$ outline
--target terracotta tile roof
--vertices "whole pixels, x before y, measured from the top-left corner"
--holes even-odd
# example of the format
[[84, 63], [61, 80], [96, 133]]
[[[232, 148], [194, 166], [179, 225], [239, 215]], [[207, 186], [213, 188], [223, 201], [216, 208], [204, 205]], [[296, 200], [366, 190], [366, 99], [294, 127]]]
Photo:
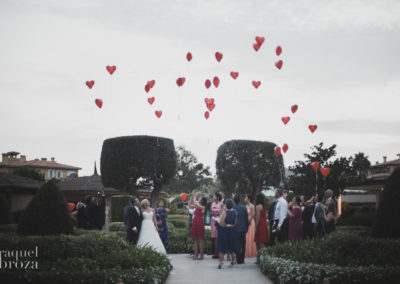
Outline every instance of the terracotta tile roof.
[[81, 170], [81, 168], [73, 166], [58, 163], [54, 161], [41, 160], [37, 160], [25, 161], [25, 162], [18, 160], [14, 160], [10, 159], [7, 163], [0, 163], [0, 167], [12, 167], [10, 168], [28, 166], [28, 167], [43, 168], [57, 169], [74, 170]]
[[0, 171], [0, 189], [1, 191], [13, 189], [32, 189], [36, 190], [42, 186], [44, 182], [23, 177], [6, 173], [1, 173]]
[[371, 166], [371, 168], [383, 166], [394, 165], [400, 165], [400, 159], [396, 159], [396, 160], [387, 161], [386, 163], [382, 163], [376, 164]]
[[59, 183], [59, 186], [62, 191], [91, 191], [95, 192], [99, 191], [104, 188], [104, 190], [107, 192], [108, 191], [117, 191], [116, 189], [112, 188], [105, 188], [102, 186], [101, 176], [97, 175], [91, 175], [93, 176], [74, 177], [67, 178], [66, 180]]

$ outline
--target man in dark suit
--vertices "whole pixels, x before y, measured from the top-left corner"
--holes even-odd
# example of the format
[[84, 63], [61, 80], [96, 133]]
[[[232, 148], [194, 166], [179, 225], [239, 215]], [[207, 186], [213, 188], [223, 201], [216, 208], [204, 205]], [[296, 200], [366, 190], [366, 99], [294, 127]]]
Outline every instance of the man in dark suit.
[[239, 204], [240, 200], [240, 199], [239, 195], [235, 195], [234, 200], [235, 205], [233, 207], [234, 210], [236, 210], [238, 216], [237, 219], [236, 229], [237, 229], [239, 244], [239, 251], [236, 253], [237, 257], [237, 263], [240, 264], [244, 264], [245, 253], [246, 245], [246, 235], [248, 230], [249, 222], [248, 214], [247, 209], [245, 206]]
[[101, 230], [103, 227], [105, 223], [105, 208], [106, 196], [104, 192], [104, 190], [100, 191], [101, 197], [101, 201], [99, 200], [99, 196], [92, 196], [91, 199], [90, 203], [88, 206], [88, 228], [90, 229], [94, 229]]
[[322, 195], [318, 194], [316, 197], [317, 199], [317, 204], [316, 202], [314, 213], [312, 217], [312, 221], [314, 225], [315, 233], [315, 237], [320, 238], [322, 238], [325, 234], [325, 208], [323, 204], [322, 203]]
[[87, 206], [88, 198], [82, 198], [81, 205], [78, 210], [77, 216], [78, 228], [81, 229], [87, 229], [88, 227], [88, 208]]
[[127, 219], [127, 241], [133, 244], [136, 244], [138, 239], [139, 234], [143, 217], [140, 211], [140, 202], [139, 198], [135, 197], [131, 197], [130, 202], [130, 206], [128, 210]]
[[[268, 213], [268, 219], [269, 227], [269, 231], [272, 232], [275, 219], [274, 220], [274, 215], [277, 202], [277, 200], [279, 197], [276, 191], [275, 196], [276, 200], [271, 203]], [[275, 234], [271, 233], [270, 236], [270, 244], [272, 247], [275, 243]]]

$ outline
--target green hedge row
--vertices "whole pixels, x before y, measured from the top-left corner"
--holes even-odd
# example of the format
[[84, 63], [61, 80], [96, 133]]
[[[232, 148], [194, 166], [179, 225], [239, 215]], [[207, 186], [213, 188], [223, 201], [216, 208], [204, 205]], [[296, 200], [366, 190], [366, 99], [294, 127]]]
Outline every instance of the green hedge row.
[[269, 277], [275, 281], [282, 283], [322, 283], [324, 278], [329, 278], [330, 283], [346, 283], [350, 281], [356, 283], [368, 283], [389, 282], [400, 277], [400, 260], [398, 256], [400, 253], [400, 240], [380, 239], [375, 239], [370, 236], [371, 229], [359, 227], [338, 227], [337, 231], [327, 236], [321, 240], [308, 240], [291, 244], [291, 243], [280, 244], [273, 247], [266, 248], [258, 253], [258, 259], [261, 270]]
[[[189, 235], [188, 228], [170, 228], [169, 233], [170, 253], [180, 253], [178, 254], [187, 253], [193, 253], [193, 241]], [[210, 230], [205, 229], [205, 235], [203, 243], [204, 249], [204, 254], [213, 254], [213, 246], [211, 238], [211, 234]]]
[[127, 235], [123, 232], [105, 232], [81, 230], [77, 230], [74, 235], [40, 236], [23, 236], [12, 233], [0, 233], [0, 247], [4, 250], [31, 250], [37, 245], [39, 251], [38, 270], [18, 271], [3, 270], [0, 274], [0, 283], [6, 283], [115, 283], [118, 278], [122, 279], [124, 283], [164, 283], [172, 267], [165, 255], [161, 255], [149, 248], [137, 248], [125, 242], [120, 233]]

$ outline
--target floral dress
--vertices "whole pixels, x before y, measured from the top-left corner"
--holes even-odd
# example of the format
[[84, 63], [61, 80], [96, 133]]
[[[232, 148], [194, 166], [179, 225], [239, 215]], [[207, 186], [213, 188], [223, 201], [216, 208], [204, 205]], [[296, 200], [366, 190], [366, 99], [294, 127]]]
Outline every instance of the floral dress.
[[[159, 230], [158, 232], [161, 240], [168, 254], [169, 251], [169, 240], [168, 227], [166, 221], [166, 211], [164, 208], [160, 209], [157, 208], [156, 211], [156, 217], [158, 225]], [[161, 224], [158, 223], [162, 222], [161, 223]]]
[[[217, 203], [213, 202], [211, 205], [211, 216], [214, 217], [218, 217], [222, 212], [223, 203], [221, 202]], [[211, 238], [217, 238], [218, 236], [218, 232], [216, 226], [216, 220], [213, 218], [211, 218], [211, 223], [210, 221], [211, 229]]]

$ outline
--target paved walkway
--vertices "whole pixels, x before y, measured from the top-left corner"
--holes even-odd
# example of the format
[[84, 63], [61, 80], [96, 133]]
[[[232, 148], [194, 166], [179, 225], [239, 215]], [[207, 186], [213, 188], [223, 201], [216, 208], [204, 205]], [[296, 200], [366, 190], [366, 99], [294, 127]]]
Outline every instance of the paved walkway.
[[222, 284], [227, 283], [232, 284], [236, 283], [247, 284], [273, 284], [273, 282], [266, 277], [260, 270], [258, 266], [255, 264], [256, 258], [245, 258], [245, 264], [238, 265], [236, 264], [231, 268], [228, 267], [230, 262], [225, 260], [222, 270], [217, 269], [219, 261], [216, 259], [212, 259], [210, 255], [205, 255], [205, 259], [200, 261], [190, 259], [187, 254], [170, 254], [173, 268], [165, 284], [182, 284], [191, 283], [206, 284], [215, 283]]

